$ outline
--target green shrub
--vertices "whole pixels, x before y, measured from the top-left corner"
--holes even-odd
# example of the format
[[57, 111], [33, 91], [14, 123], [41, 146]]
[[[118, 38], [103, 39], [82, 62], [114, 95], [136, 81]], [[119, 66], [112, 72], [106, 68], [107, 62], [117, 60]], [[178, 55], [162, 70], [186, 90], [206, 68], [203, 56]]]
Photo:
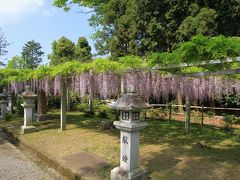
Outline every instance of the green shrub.
[[234, 115], [225, 115], [224, 117], [223, 115], [223, 120], [225, 124], [224, 127], [225, 130], [227, 131], [231, 131], [232, 129], [232, 125], [236, 123], [237, 119]]
[[49, 109], [59, 109], [60, 108], [61, 100], [60, 96], [57, 96], [52, 95], [48, 96], [47, 102], [48, 100], [47, 107]]
[[91, 117], [95, 115], [95, 113], [94, 112], [86, 111], [85, 111], [83, 115], [85, 117]]
[[78, 110], [78, 106], [81, 101], [80, 102], [80, 97], [77, 93], [73, 92], [70, 92], [70, 110], [75, 111], [73, 110]]
[[88, 104], [84, 103], [81, 103], [77, 104], [77, 110], [79, 111], [86, 112], [88, 109]]
[[24, 101], [22, 97], [18, 96], [17, 98], [16, 105], [16, 114], [19, 115], [23, 115], [24, 113], [24, 107], [23, 109], [22, 105]]
[[100, 111], [99, 113], [98, 111], [97, 117], [100, 118], [107, 118], [107, 114], [106, 111]]
[[12, 119], [13, 117], [14, 116], [10, 113], [5, 113], [5, 120], [8, 121]]

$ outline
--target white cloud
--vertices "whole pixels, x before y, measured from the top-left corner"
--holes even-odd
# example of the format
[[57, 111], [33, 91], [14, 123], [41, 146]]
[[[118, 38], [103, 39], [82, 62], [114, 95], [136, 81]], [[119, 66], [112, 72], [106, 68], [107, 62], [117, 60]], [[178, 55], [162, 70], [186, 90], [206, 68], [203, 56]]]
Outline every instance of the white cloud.
[[15, 20], [25, 15], [33, 14], [33, 13], [37, 12], [43, 8], [44, 6], [44, 0], [0, 0], [0, 23], [3, 23], [8, 21]]

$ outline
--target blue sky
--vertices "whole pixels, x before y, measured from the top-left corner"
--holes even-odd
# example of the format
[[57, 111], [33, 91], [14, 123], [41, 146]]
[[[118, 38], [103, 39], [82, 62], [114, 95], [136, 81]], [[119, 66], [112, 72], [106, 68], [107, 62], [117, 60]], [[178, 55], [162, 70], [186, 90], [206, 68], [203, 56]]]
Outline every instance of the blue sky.
[[65, 36], [75, 42], [77, 42], [77, 39], [81, 36], [85, 36], [88, 40], [92, 48], [92, 53], [95, 53], [93, 42], [90, 38], [94, 31], [88, 24], [88, 20], [91, 14], [77, 13], [80, 11], [86, 11], [86, 9], [80, 9], [80, 7], [76, 7], [68, 12], [64, 12], [62, 9], [53, 7], [52, 4], [52, 0], [0, 0], [0, 26], [8, 41], [12, 43], [8, 48], [8, 53], [5, 58], [9, 59], [16, 55], [20, 55], [23, 46], [27, 41], [34, 40], [41, 43], [43, 50], [45, 53], [44, 60], [44, 64], [48, 62], [47, 58], [47, 54], [51, 53], [51, 44], [54, 40], [58, 40], [61, 36]]

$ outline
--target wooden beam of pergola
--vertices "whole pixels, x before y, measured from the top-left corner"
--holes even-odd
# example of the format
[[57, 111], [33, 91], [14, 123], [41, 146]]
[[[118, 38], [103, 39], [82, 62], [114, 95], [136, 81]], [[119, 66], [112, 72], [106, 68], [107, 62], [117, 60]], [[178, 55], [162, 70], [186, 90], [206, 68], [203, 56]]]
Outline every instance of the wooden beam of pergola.
[[184, 73], [174, 74], [163, 76], [166, 78], [182, 77], [195, 77], [210, 76], [225, 75], [227, 75], [240, 74], [240, 68], [236, 68], [238, 69], [230, 69], [226, 70], [212, 71], [200, 72], [188, 73]]
[[156, 66], [151, 69], [156, 70], [163, 70], [178, 68], [183, 68], [195, 66], [199, 66], [214, 65], [227, 63], [240, 62], [240, 57], [238, 57], [234, 58], [218, 59], [214, 60], [204, 61], [192, 63], [187, 63], [175, 64], [177, 65], [173, 64], [161, 66]]
[[[165, 71], [169, 69], [182, 68], [190, 67], [195, 66], [203, 66], [212, 65], [223, 64], [227, 63], [240, 62], [240, 57], [236, 57], [234, 58], [230, 58], [213, 60], [205, 61], [194, 63], [183, 63], [175, 65], [174, 64], [168, 65], [151, 67], [134, 69], [130, 69], [123, 71], [126, 73], [130, 72], [149, 71], [154, 70], [152, 71], [159, 70]], [[240, 68], [238, 68], [236, 69], [221, 70], [215, 71], [196, 72], [190, 73], [180, 73], [182, 72], [176, 73], [174, 75], [174, 73], [167, 75], [163, 76], [166, 78], [181, 77], [193, 77], [210, 76], [225, 75], [240, 74]]]

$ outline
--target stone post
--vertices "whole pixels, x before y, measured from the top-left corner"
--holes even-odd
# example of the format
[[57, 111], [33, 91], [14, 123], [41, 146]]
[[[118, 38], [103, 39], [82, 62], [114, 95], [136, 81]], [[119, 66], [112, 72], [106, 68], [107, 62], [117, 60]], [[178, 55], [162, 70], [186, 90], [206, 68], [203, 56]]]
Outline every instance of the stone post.
[[43, 121], [47, 119], [47, 101], [46, 94], [44, 90], [39, 90], [38, 94], [38, 98], [37, 103], [38, 103], [37, 108], [37, 121]]
[[34, 132], [36, 129], [36, 127], [32, 125], [33, 115], [33, 107], [35, 106], [34, 101], [34, 100], [37, 95], [33, 94], [31, 91], [29, 86], [26, 86], [25, 92], [23, 92], [24, 103], [22, 105], [24, 109], [24, 125], [22, 127], [22, 133], [24, 134]]
[[130, 180], [134, 179], [145, 180], [147, 176], [146, 175], [146, 171], [139, 166], [139, 154], [140, 134], [140, 130], [144, 129], [147, 125], [147, 122], [140, 122], [140, 109], [143, 109], [149, 107], [149, 105], [143, 101], [143, 98], [133, 93], [127, 93], [122, 97], [118, 99], [116, 103], [112, 103], [108, 106], [111, 108], [120, 109], [120, 121], [115, 121], [114, 124], [116, 128], [120, 130], [120, 145], [121, 149], [120, 154], [120, 166], [115, 168], [111, 172], [111, 180]]

